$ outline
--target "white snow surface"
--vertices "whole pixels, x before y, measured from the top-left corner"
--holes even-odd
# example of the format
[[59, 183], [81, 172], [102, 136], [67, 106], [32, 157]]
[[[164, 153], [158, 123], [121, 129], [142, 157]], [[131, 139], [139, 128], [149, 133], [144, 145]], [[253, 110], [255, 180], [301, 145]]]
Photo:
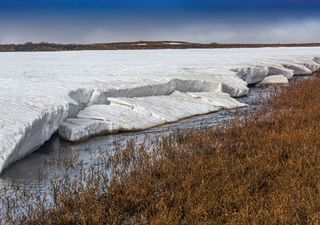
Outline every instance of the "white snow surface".
[[268, 48], [246, 49], [203, 49], [169, 50], [87, 51], [55, 52], [0, 53], [0, 171], [16, 160], [20, 159], [35, 150], [50, 138], [52, 134], [60, 129], [61, 136], [71, 140], [77, 140], [101, 133], [135, 129], [143, 129], [166, 122], [170, 122], [189, 116], [223, 109], [243, 106], [229, 96], [238, 97], [248, 94], [247, 84], [254, 84], [259, 82], [269, 75], [282, 75], [289, 79], [294, 75], [309, 73], [320, 68], [320, 48], [313, 48]]

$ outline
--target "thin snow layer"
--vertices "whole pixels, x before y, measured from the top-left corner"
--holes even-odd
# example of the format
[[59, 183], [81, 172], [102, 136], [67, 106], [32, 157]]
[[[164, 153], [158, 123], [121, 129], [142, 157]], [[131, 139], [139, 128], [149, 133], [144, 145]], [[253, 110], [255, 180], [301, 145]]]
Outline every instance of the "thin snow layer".
[[[61, 133], [74, 131], [79, 133], [79, 138], [94, 135], [102, 132], [143, 128], [193, 115], [214, 111], [227, 106], [220, 102], [227, 101], [228, 105], [231, 100], [215, 96], [205, 97], [211, 93], [226, 93], [233, 97], [241, 96], [248, 93], [247, 83], [254, 84], [263, 80], [266, 76], [282, 74], [290, 79], [291, 75], [310, 73], [320, 67], [320, 48], [260, 48], [258, 49], [199, 49], [177, 50], [100, 51], [50, 52], [14, 53], [0, 53], [0, 172], [10, 164], [35, 150], [46, 141], [61, 127]], [[106, 115], [117, 110], [123, 114], [130, 112], [125, 118], [137, 118], [137, 124], [122, 122], [114, 113], [114, 119], [108, 122]], [[145, 105], [136, 103], [134, 110], [128, 111], [122, 110], [125, 106], [119, 106], [118, 101], [131, 98], [137, 101], [146, 101]], [[178, 94], [184, 97], [182, 103], [170, 105]], [[101, 107], [99, 119], [93, 118], [94, 107]], [[158, 104], [147, 103], [148, 98], [159, 98]], [[156, 115], [164, 115], [157, 117], [149, 116], [152, 112]], [[138, 120], [142, 114], [145, 121]], [[169, 109], [174, 105], [175, 109]], [[83, 114], [88, 111], [92, 113]]]

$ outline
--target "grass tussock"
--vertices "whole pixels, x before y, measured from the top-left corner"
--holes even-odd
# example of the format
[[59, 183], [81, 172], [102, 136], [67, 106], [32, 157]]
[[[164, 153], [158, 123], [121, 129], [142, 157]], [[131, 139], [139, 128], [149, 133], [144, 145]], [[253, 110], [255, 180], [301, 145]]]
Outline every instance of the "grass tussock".
[[[67, 175], [52, 181], [51, 200], [48, 202], [42, 198], [32, 198], [33, 204], [25, 210], [17, 209], [22, 203], [12, 206], [4, 201], [7, 210], [3, 218], [17, 224], [186, 224], [320, 224], [320, 97], [320, 79], [316, 78], [312, 80], [300, 82], [278, 90], [261, 109], [235, 120], [229, 126], [215, 129], [191, 130], [185, 134], [176, 133], [156, 143], [155, 148], [151, 149], [142, 145], [137, 148], [132, 142], [126, 149], [117, 151], [113, 156], [101, 155], [101, 163], [88, 170], [82, 170], [79, 176], [75, 178]], [[19, 198], [26, 205], [30, 197]]]

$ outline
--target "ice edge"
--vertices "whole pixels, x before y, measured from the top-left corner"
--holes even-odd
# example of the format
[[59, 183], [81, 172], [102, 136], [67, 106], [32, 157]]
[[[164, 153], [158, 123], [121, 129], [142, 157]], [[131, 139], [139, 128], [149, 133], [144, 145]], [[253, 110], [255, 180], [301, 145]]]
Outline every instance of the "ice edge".
[[[5, 151], [0, 158], [0, 172], [10, 164], [20, 159], [33, 152], [52, 136], [67, 119], [76, 117], [80, 111], [93, 104], [109, 104], [109, 98], [120, 98], [118, 97], [132, 98], [152, 96], [164, 96], [169, 95], [177, 91], [185, 93], [190, 92], [222, 92], [230, 94], [234, 98], [248, 94], [248, 88], [240, 89], [235, 89], [231, 86], [223, 82], [216, 83], [203, 80], [194, 80], [172, 79], [168, 83], [151, 86], [143, 86], [130, 89], [105, 90], [97, 89], [80, 89], [69, 92], [69, 96], [76, 102], [57, 107], [50, 110], [44, 110], [41, 115], [24, 129], [19, 136], [15, 137], [14, 143], [11, 144], [12, 148]], [[252, 84], [256, 84], [264, 80], [267, 76], [278, 75], [282, 75], [288, 79], [291, 79], [293, 75], [304, 75], [311, 74], [320, 68], [320, 57], [314, 57], [311, 63], [301, 62], [296, 62], [276, 65], [264, 66], [258, 65], [250, 67], [236, 68], [231, 70], [243, 80], [247, 82], [239, 85]]]

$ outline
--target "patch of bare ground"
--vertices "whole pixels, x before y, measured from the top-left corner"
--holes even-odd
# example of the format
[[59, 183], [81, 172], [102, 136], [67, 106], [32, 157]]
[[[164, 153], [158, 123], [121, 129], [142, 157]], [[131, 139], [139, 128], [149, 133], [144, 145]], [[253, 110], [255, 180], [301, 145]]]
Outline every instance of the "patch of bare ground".
[[[52, 180], [50, 198], [41, 198], [37, 191], [15, 190], [13, 198], [2, 198], [3, 212], [2, 219], [14, 224], [320, 224], [320, 97], [320, 77], [310, 80], [293, 83], [286, 87], [278, 88], [259, 110], [234, 119], [231, 125], [214, 129], [191, 130], [184, 134], [176, 133], [162, 139], [151, 148], [143, 145], [137, 146], [133, 143], [129, 143], [126, 149], [119, 150], [113, 155], [101, 155], [101, 163], [88, 170], [83, 169], [77, 177], [67, 175]], [[73, 167], [67, 164], [67, 168]]]

